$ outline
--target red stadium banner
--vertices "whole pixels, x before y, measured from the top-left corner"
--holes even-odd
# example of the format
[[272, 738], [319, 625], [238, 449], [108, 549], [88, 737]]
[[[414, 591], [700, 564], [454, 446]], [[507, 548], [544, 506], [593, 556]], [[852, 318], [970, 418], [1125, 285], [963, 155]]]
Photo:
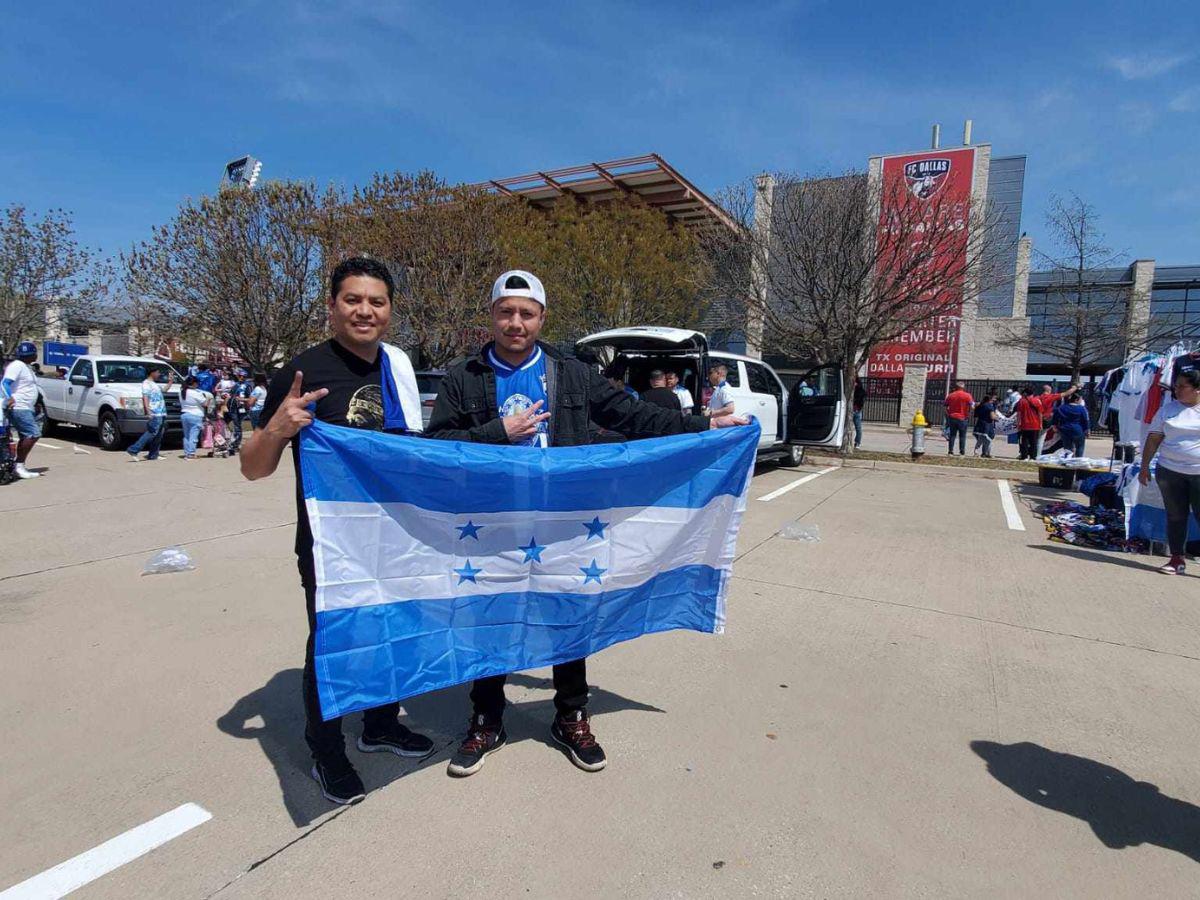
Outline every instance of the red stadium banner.
[[[974, 171], [975, 149], [965, 149], [940, 150], [884, 158], [882, 169], [882, 196], [887, 204], [901, 203], [934, 209], [939, 218], [951, 217], [957, 227], [939, 250], [939, 254], [961, 257], [960, 276], [944, 286], [930, 300], [936, 302], [941, 314], [915, 328], [908, 329], [896, 339], [873, 348], [868, 364], [868, 375], [874, 377], [902, 377], [905, 364], [925, 364], [932, 376], [955, 370], [958, 353], [969, 220]], [[882, 243], [894, 239], [887, 225], [892, 209], [881, 209], [877, 240]]]

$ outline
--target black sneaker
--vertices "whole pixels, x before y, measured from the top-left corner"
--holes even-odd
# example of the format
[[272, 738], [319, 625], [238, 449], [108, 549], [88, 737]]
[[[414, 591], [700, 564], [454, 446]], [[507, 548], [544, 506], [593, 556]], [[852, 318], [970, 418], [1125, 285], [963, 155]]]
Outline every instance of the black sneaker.
[[605, 768], [607, 761], [605, 753], [591, 733], [588, 714], [584, 709], [570, 714], [556, 716], [551, 729], [551, 736], [564, 750], [575, 765], [584, 771], [595, 772]]
[[391, 752], [405, 758], [425, 758], [434, 751], [434, 742], [426, 736], [415, 733], [394, 719], [383, 731], [372, 735], [365, 732], [358, 738], [357, 747], [361, 752]]
[[310, 775], [319, 783], [322, 793], [327, 800], [337, 804], [348, 805], [357, 803], [365, 798], [365, 789], [363, 783], [346, 756], [342, 755], [315, 761]]
[[498, 750], [506, 743], [507, 735], [500, 722], [489, 723], [483, 715], [475, 715], [471, 719], [466, 737], [448, 764], [447, 773], [456, 777], [465, 777], [473, 774], [480, 769], [489, 754]]

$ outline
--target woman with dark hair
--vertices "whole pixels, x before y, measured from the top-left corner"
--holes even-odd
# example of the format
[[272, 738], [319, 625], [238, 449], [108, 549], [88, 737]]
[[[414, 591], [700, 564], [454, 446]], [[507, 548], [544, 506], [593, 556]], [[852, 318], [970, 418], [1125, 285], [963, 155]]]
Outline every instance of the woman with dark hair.
[[1177, 372], [1173, 386], [1174, 398], [1164, 403], [1151, 424], [1143, 452], [1139, 480], [1144, 487], [1149, 484], [1151, 460], [1158, 456], [1155, 479], [1163, 497], [1170, 561], [1158, 570], [1167, 574], [1183, 575], [1185, 571], [1184, 553], [1187, 540], [1189, 511], [1200, 524], [1200, 369], [1190, 367]]
[[212, 400], [212, 394], [199, 388], [197, 375], [188, 375], [181, 389], [181, 421], [183, 432], [184, 459], [194, 459], [207, 411]]
[[973, 432], [976, 441], [975, 452], [980, 453], [983, 458], [992, 458], [991, 446], [995, 435], [995, 423], [999, 416], [997, 409], [997, 396], [994, 392], [985, 396], [974, 412], [975, 419]]
[[254, 377], [254, 386], [246, 399], [251, 424], [254, 431], [259, 429], [261, 416], [267, 395], [267, 380], [265, 374], [257, 373]]

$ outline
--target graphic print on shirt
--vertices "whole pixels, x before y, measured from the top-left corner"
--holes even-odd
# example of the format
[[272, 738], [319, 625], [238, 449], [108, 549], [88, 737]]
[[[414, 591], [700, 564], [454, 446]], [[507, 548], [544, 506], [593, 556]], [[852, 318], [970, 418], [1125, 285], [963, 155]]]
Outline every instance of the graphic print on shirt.
[[382, 392], [379, 384], [368, 384], [357, 389], [351, 396], [348, 403], [346, 415], [347, 424], [351, 427], [378, 431], [383, 429], [384, 421]]
[[[540, 411], [545, 412], [547, 400], [545, 358], [540, 346], [534, 352], [529, 359], [518, 368], [510, 367], [489, 351], [489, 362], [496, 373], [497, 408], [501, 417], [513, 416], [528, 410], [540, 400], [543, 405]], [[536, 433], [516, 443], [520, 446], [530, 446], [547, 447], [549, 434], [547, 419], [538, 424]]]

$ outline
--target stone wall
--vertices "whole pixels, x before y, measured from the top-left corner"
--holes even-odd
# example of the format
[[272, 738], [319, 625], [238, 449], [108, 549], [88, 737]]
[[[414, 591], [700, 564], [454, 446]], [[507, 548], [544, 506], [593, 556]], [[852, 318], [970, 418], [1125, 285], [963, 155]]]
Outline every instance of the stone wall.
[[900, 402], [899, 423], [902, 427], [910, 425], [916, 413], [923, 410], [928, 367], [927, 365], [905, 365]]

